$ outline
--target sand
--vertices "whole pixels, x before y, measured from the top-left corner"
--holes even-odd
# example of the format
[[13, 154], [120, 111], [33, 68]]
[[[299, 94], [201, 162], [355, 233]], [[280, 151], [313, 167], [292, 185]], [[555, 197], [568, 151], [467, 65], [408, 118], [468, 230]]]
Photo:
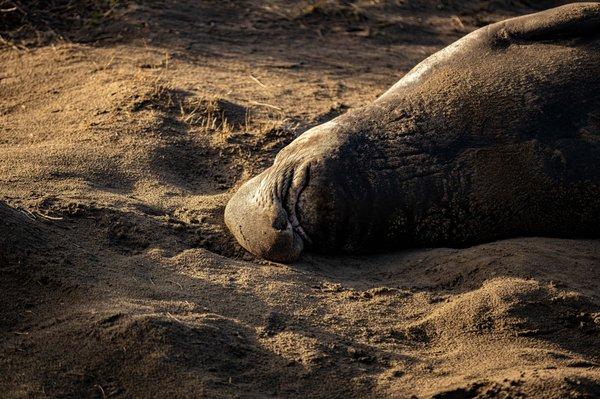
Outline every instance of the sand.
[[290, 266], [262, 261], [242, 251], [223, 224], [223, 208], [237, 186], [269, 165], [277, 151], [310, 127], [374, 100], [415, 64], [473, 29], [491, 22], [560, 3], [551, 1], [439, 1], [357, 2], [253, 1], [179, 1], [126, 3], [107, 11], [99, 21], [74, 27], [57, 24], [40, 37], [4, 31], [0, 57], [0, 398], [48, 397], [152, 397], [261, 398], [265, 397], [382, 398], [600, 398], [600, 241], [534, 237], [505, 240], [463, 249], [418, 249], [366, 257], [326, 257], [311, 253]]

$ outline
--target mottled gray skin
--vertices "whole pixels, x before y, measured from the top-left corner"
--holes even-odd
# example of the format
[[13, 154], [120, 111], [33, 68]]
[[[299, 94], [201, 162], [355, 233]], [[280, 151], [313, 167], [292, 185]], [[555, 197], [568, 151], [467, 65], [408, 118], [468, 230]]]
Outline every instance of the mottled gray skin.
[[415, 246], [463, 246], [510, 236], [537, 235], [567, 237], [600, 237], [600, 2], [573, 4], [497, 23], [477, 30], [422, 62], [370, 106], [357, 109], [305, 132], [278, 154], [272, 166], [246, 183], [232, 197], [225, 210], [225, 223], [242, 246], [257, 256], [281, 262], [296, 260], [306, 247], [325, 253], [358, 253]]

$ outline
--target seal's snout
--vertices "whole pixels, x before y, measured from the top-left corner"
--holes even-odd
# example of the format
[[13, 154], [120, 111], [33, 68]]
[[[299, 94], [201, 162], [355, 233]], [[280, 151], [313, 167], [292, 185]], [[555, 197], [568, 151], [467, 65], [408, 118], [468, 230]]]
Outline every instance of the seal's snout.
[[295, 231], [281, 202], [272, 192], [261, 185], [265, 176], [265, 172], [243, 184], [228, 203], [225, 209], [225, 223], [236, 239], [245, 249], [257, 256], [274, 261], [285, 262], [290, 262], [298, 259], [304, 248], [304, 243], [302, 239]]

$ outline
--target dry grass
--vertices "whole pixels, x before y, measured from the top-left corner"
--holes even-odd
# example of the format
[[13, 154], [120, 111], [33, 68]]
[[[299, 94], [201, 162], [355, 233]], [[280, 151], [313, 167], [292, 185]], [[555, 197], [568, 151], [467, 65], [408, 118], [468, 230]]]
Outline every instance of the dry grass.
[[361, 22], [368, 19], [367, 11], [362, 2], [358, 1], [322, 0], [307, 1], [295, 2], [291, 4], [287, 2], [275, 2], [264, 4], [262, 9], [291, 21], [312, 22], [321, 22], [329, 20], [337, 20], [349, 23]]
[[357, 22], [365, 20], [368, 18], [364, 9], [360, 6], [351, 2], [343, 2], [331, 0], [320, 0], [307, 4], [295, 18], [309, 18], [312, 16], [317, 16], [333, 18], [339, 18], [348, 20], [350, 22]]
[[133, 113], [145, 110], [162, 113], [172, 120], [183, 124], [189, 132], [207, 137], [211, 137], [215, 144], [225, 144], [235, 136], [249, 135], [260, 141], [268, 135], [278, 135], [288, 129], [288, 120], [282, 111], [267, 107], [263, 103], [249, 102], [247, 106], [222, 98], [208, 95], [198, 96], [178, 90], [159, 75], [151, 79], [146, 76], [138, 75], [135, 79], [135, 90], [128, 98], [123, 106]]

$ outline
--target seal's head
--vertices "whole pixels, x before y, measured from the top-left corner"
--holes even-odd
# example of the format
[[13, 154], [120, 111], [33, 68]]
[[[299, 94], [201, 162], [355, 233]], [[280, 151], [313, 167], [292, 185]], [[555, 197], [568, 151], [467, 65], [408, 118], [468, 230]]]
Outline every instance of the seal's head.
[[278, 154], [273, 165], [262, 173], [243, 184], [230, 200], [225, 209], [225, 223], [236, 239], [245, 249], [257, 256], [274, 261], [289, 262], [299, 258], [306, 245], [312, 243], [299, 221], [298, 210], [302, 193], [309, 183], [312, 166], [317, 165], [317, 161], [331, 146], [331, 137], [330, 132], [335, 123], [329, 122], [311, 129], [300, 136]]
[[225, 222], [237, 241], [248, 251], [260, 257], [276, 261], [287, 262], [297, 259], [300, 255], [304, 248], [304, 241], [298, 232], [294, 228], [283, 203], [281, 194], [276, 187], [270, 186], [269, 170], [244, 183], [228, 203], [225, 209]]

